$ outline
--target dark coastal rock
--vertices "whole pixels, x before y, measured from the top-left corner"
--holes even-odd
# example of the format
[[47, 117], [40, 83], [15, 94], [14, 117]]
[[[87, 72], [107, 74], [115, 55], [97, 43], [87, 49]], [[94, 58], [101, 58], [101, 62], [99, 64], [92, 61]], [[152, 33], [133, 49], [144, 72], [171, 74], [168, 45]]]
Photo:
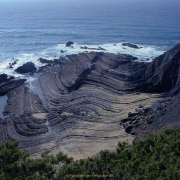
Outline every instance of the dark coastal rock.
[[38, 61], [40, 61], [42, 63], [53, 63], [53, 61], [52, 60], [42, 59], [44, 58], [39, 58]]
[[131, 60], [137, 60], [138, 58], [134, 56], [127, 54], [122, 54], [126, 59]]
[[136, 49], [138, 49], [140, 48], [136, 45], [129, 43], [123, 43], [122, 46], [125, 46]]
[[124, 124], [125, 131], [128, 133], [130, 133], [132, 128], [134, 128], [130, 125], [132, 124], [126, 124], [125, 126]]
[[74, 44], [73, 42], [69, 41], [70, 42], [66, 43], [66, 47], [68, 47]]
[[61, 56], [59, 59], [54, 59], [53, 62], [55, 64], [59, 64], [60, 66], [62, 58]]
[[13, 68], [12, 64], [10, 62], [8, 68]]
[[37, 68], [35, 67], [34, 63], [30, 62], [28, 62], [22, 66], [19, 67], [15, 70], [16, 72], [21, 74], [26, 73], [32, 73], [36, 72]]
[[13, 68], [14, 65], [18, 63], [17, 62], [18, 60], [13, 61], [15, 62], [9, 63], [9, 66], [6, 68]]
[[151, 63], [150, 63], [145, 72], [146, 84], [150, 84], [149, 85], [147, 90], [151, 92], [160, 92], [158, 93], [166, 92], [170, 92], [170, 91], [175, 94], [178, 94], [180, 91], [180, 48], [180, 44], [177, 44], [176, 46], [162, 55], [154, 59], [155, 60]]
[[18, 87], [23, 84], [26, 80], [26, 79], [15, 80], [13, 76], [12, 76], [8, 78], [9, 77], [5, 74], [1, 74], [0, 77], [0, 96], [7, 94], [7, 93], [17, 87]]
[[79, 48], [83, 49], [88, 50], [98, 50], [99, 51], [100, 50], [105, 51], [107, 50], [101, 47], [95, 48], [90, 48], [86, 46], [82, 47]]
[[79, 48], [83, 49], [90, 49], [86, 46], [82, 47]]
[[7, 81], [8, 77], [6, 74], [1, 74], [0, 77], [0, 83], [2, 83], [6, 81]]
[[[61, 64], [61, 60], [63, 60], [65, 59], [61, 56], [59, 59], [49, 60], [41, 58], [40, 58], [37, 60], [44, 64], [47, 64], [45, 67], [48, 65], [49, 66], [51, 64], [59, 64], [60, 65]], [[38, 68], [41, 69], [42, 69], [42, 67]]]
[[167, 93], [173, 95], [179, 94], [180, 92], [180, 44], [177, 44], [177, 45], [168, 51], [156, 58], [150, 63], [144, 63], [146, 64], [140, 63], [140, 65], [137, 61], [137, 65], [136, 67], [133, 63], [130, 65], [133, 73], [134, 73], [134, 76], [131, 76], [130, 83], [131, 81], [132, 89], [138, 91], [152, 93]]

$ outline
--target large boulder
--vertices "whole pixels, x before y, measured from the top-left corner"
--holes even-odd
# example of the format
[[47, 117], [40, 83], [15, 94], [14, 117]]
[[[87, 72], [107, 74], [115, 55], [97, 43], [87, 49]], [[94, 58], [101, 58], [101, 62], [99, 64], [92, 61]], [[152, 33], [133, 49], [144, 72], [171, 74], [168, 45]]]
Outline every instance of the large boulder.
[[35, 67], [34, 63], [30, 62], [28, 62], [22, 66], [19, 67], [15, 70], [16, 72], [21, 74], [26, 73], [32, 73], [36, 72], [37, 68]]

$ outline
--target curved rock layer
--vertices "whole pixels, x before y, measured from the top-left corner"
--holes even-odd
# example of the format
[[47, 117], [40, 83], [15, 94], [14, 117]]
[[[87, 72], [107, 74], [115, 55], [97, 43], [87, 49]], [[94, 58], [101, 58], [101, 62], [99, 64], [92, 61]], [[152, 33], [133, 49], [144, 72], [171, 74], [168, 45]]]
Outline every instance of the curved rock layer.
[[[19, 87], [8, 93], [8, 104], [4, 109], [5, 120], [0, 121], [0, 144], [10, 140], [16, 140], [20, 141], [19, 147], [22, 149], [27, 149], [33, 156], [37, 156], [45, 150], [49, 149], [53, 154], [62, 151], [77, 159], [83, 158], [94, 155], [103, 149], [115, 150], [118, 142], [126, 141], [132, 143], [133, 136], [125, 132], [123, 126], [119, 126], [119, 120], [126, 117], [129, 111], [133, 111], [140, 103], [144, 106], [149, 105], [157, 100], [159, 96], [141, 93], [128, 93], [129, 88], [128, 79], [133, 77], [131, 61], [133, 57], [125, 55], [116, 55], [105, 53], [98, 53], [92, 52], [68, 56], [68, 60], [64, 61], [61, 65], [54, 65], [45, 67], [38, 74], [38, 78], [33, 83], [35, 89], [29, 89], [27, 84]], [[133, 65], [137, 68], [136, 64]]]

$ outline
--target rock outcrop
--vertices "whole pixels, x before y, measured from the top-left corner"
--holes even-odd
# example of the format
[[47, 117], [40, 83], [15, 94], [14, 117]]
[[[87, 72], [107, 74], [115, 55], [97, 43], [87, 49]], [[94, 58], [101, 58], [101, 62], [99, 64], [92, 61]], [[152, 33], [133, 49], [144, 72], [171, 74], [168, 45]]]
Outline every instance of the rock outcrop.
[[28, 62], [23, 65], [19, 67], [15, 70], [16, 72], [21, 74], [26, 73], [32, 73], [36, 72], [37, 68], [35, 67], [34, 63], [30, 62]]
[[15, 80], [13, 76], [12, 76], [8, 78], [9, 77], [5, 74], [1, 74], [0, 77], [0, 96], [7, 94], [8, 92], [22, 85], [26, 80], [26, 79]]
[[138, 46], [130, 43], [123, 43], [122, 46], [125, 46], [136, 49], [140, 49]]
[[138, 71], [134, 69], [132, 69], [136, 75], [136, 77], [132, 78], [132, 88], [136, 87], [135, 90], [140, 91], [154, 93], [169, 93], [172, 95], [179, 94], [180, 92], [180, 44], [177, 44], [175, 47], [156, 58], [150, 63], [145, 64], [144, 68]]
[[66, 43], [66, 47], [68, 47], [74, 44], [74, 43], [70, 41]]
[[[145, 105], [148, 101], [149, 105], [158, 99], [153, 95], [136, 93], [129, 94], [129, 77], [133, 76], [131, 69], [131, 63], [137, 69], [143, 67], [132, 61], [133, 56], [123, 55], [118, 55], [107, 53], [99, 53], [91, 52], [72, 55], [68, 56], [69, 61], [62, 61], [61, 65], [56, 64], [44, 67], [36, 83], [32, 84], [35, 88], [31, 90], [24, 85], [21, 86], [8, 93], [8, 100], [4, 110], [5, 123], [0, 126], [0, 143], [9, 140], [18, 140], [20, 149], [26, 149], [34, 155], [39, 154], [48, 149], [54, 154], [60, 151], [62, 151], [77, 159], [94, 155], [103, 149], [115, 150], [118, 142], [125, 141], [131, 143], [133, 139], [132, 135], [125, 132], [123, 126], [119, 126], [119, 119], [125, 117], [128, 112], [132, 110], [141, 103]], [[34, 77], [37, 77], [35, 73]]]
[[170, 97], [164, 98], [155, 102], [152, 106], [147, 107], [143, 106], [135, 108], [135, 113], [129, 113], [127, 118], [121, 119], [120, 124], [124, 127], [126, 132], [135, 135], [135, 139], [137, 140], [141, 140], [151, 133], [157, 134], [162, 133], [165, 129], [169, 128], [170, 129], [174, 129], [180, 127], [180, 98], [179, 96], [177, 97]]
[[155, 60], [151, 63], [150, 63], [145, 72], [146, 84], [151, 84], [149, 85], [147, 90], [151, 92], [160, 92], [158, 93], [167, 92], [171, 92], [175, 94], [178, 94], [180, 91], [180, 44], [178, 44], [170, 50], [165, 53], [162, 55], [154, 59]]

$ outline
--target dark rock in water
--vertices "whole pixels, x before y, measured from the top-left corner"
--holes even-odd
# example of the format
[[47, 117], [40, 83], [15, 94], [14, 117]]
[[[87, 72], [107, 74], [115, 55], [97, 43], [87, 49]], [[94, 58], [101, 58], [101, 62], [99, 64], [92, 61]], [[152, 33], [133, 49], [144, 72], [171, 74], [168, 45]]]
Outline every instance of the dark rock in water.
[[42, 63], [53, 63], [53, 61], [52, 60], [42, 59], [44, 58], [39, 58], [38, 62], [39, 61]]
[[107, 51], [107, 50], [101, 47], [95, 48], [90, 48], [86, 46], [82, 47], [79, 48], [83, 49], [92, 50], [98, 50]]
[[13, 68], [12, 64], [10, 62], [8, 68]]
[[17, 87], [18, 87], [23, 84], [26, 80], [26, 79], [15, 80], [13, 76], [12, 75], [9, 79], [8, 76], [5, 74], [1, 74], [0, 77], [0, 96], [7, 94], [7, 93]]
[[8, 75], [4, 74], [0, 74], [0, 84], [3, 83], [4, 83], [13, 79], [14, 79], [14, 76], [10, 76], [8, 79]]
[[129, 60], [137, 60], [138, 58], [134, 56], [127, 54], [123, 54], [124, 57]]
[[14, 65], [18, 63], [17, 62], [18, 60], [13, 61], [15, 62], [9, 63], [9, 66], [6, 68], [13, 68]]
[[9, 77], [5, 74], [1, 74], [0, 77], [0, 83], [1, 83], [5, 82], [8, 78]]
[[16, 72], [21, 74], [26, 73], [32, 73], [36, 72], [37, 68], [35, 67], [34, 63], [30, 62], [28, 62], [22, 66], [19, 67], [15, 70]]
[[86, 46], [82, 47], [79, 48], [83, 49], [90, 49]]
[[74, 44], [73, 42], [69, 41], [70, 42], [66, 43], [67, 48], [68, 47]]
[[59, 52], [63, 53], [66, 52], [62, 50]]
[[135, 57], [132, 57], [132, 60], [137, 60], [139, 58]]
[[136, 45], [129, 43], [123, 43], [122, 46], [126, 46], [132, 48], [138, 49], [140, 48]]
[[106, 49], [100, 47], [99, 46], [97, 50], [101, 50], [106, 51]]
[[62, 57], [58, 58], [60, 59], [49, 60], [41, 58], [37, 61], [40, 61], [41, 63], [52, 64], [61, 64]]

